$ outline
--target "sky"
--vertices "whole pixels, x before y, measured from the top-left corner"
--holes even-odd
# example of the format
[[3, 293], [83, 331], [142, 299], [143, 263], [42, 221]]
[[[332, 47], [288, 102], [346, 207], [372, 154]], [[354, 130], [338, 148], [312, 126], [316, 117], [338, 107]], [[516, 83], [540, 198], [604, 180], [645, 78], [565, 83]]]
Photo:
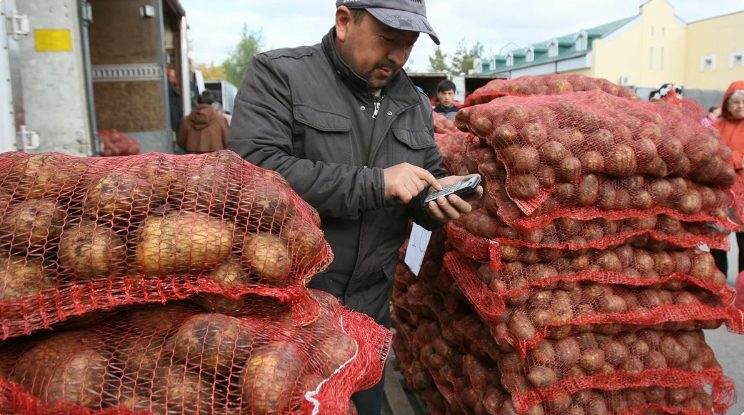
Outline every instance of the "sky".
[[[451, 55], [461, 41], [469, 47], [481, 41], [487, 55], [495, 54], [614, 21], [639, 14], [639, 7], [645, 0], [426, 0], [428, 19], [440, 38], [442, 51]], [[192, 52], [191, 57], [195, 63], [220, 64], [237, 43], [245, 25], [249, 32], [261, 32], [264, 41], [263, 50], [316, 44], [334, 24], [335, 0], [179, 0], [186, 11]], [[676, 15], [686, 23], [743, 10], [744, 0], [668, 0], [675, 10]], [[414, 71], [426, 71], [435, 46], [429, 37], [421, 35], [406, 66]]]

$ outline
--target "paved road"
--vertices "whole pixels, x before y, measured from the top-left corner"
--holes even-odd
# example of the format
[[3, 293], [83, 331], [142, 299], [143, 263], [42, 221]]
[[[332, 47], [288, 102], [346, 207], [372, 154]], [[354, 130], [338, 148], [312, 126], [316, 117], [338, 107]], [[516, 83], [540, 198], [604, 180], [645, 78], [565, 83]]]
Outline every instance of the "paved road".
[[716, 330], [709, 330], [705, 331], [707, 343], [711, 346], [724, 370], [725, 374], [736, 382], [739, 398], [738, 402], [730, 409], [729, 415], [740, 415], [744, 414], [744, 336], [735, 334], [727, 331], [726, 327], [722, 327]]

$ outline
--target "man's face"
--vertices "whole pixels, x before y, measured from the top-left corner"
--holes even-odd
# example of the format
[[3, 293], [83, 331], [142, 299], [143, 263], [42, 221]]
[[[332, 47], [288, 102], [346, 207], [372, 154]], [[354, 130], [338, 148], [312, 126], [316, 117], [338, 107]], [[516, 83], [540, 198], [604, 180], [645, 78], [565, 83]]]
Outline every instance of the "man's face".
[[728, 111], [732, 116], [736, 120], [744, 119], [744, 97], [739, 95], [735, 99], [732, 95], [727, 101], [727, 107]]
[[456, 92], [452, 90], [448, 90], [446, 91], [442, 91], [437, 93], [437, 95], [439, 102], [443, 105], [441, 106], [447, 107], [452, 106], [454, 102], [455, 93]]
[[383, 24], [367, 12], [359, 22], [354, 22], [350, 12], [344, 5], [337, 10], [336, 20], [337, 36], [337, 48], [342, 59], [355, 73], [366, 80], [372, 88], [377, 89], [381, 88], [401, 70], [407, 61], [420, 33], [393, 29]]

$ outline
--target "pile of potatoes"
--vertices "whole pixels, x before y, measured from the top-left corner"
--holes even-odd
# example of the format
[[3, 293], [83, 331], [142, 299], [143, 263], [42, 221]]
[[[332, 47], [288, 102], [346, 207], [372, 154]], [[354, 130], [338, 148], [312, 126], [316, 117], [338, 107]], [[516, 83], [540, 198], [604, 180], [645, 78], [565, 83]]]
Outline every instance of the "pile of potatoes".
[[558, 95], [573, 92], [600, 90], [609, 94], [635, 100], [640, 99], [628, 89], [617, 85], [604, 79], [594, 78], [578, 74], [556, 74], [545, 76], [525, 76], [510, 80], [494, 80], [477, 89], [467, 97], [466, 106], [484, 104], [498, 98], [506, 96], [553, 95]]
[[[48, 408], [86, 408], [96, 411], [116, 408], [156, 414], [196, 414], [229, 413], [264, 414], [293, 413], [308, 405], [305, 394], [322, 388], [321, 384], [344, 371], [377, 370], [380, 363], [372, 361], [347, 368], [354, 359], [374, 358], [372, 339], [377, 335], [371, 321], [367, 327], [357, 327], [369, 349], [363, 353], [357, 340], [339, 328], [340, 303], [314, 291], [323, 307], [322, 317], [309, 326], [294, 325], [288, 308], [280, 304], [252, 315], [234, 317], [216, 313], [206, 313], [186, 302], [172, 302], [162, 306], [145, 306], [123, 312], [112, 321], [89, 329], [64, 332], [34, 340], [12, 360], [5, 376], [22, 386]], [[337, 382], [333, 394], [318, 395], [322, 408], [349, 408], [347, 414], [356, 414], [353, 403], [339, 401], [344, 396], [350, 396], [358, 380], [370, 375], [361, 372], [352, 374], [341, 388]], [[0, 403], [0, 411], [11, 411]]]
[[[632, 409], [644, 413], [662, 408], [671, 412], [693, 411], [712, 412], [715, 398], [702, 387], [714, 382], [722, 370], [700, 331], [670, 332], [648, 330], [611, 336], [591, 333], [566, 336], [559, 340], [543, 340], [523, 357], [517, 351], [496, 345], [487, 330], [465, 302], [453, 307], [447, 299], [452, 298], [452, 277], [424, 275], [417, 279], [405, 269], [401, 269], [398, 277], [408, 281], [408, 287], [397, 286], [394, 295], [393, 323], [398, 333], [394, 345], [398, 362], [410, 388], [417, 391], [426, 403], [430, 414], [481, 414], [514, 415], [575, 414], [622, 415]], [[591, 376], [604, 376], [600, 382], [593, 382]], [[646, 386], [650, 380], [655, 386]]]
[[16, 301], [36, 295], [48, 288], [64, 289], [71, 285], [106, 279], [181, 276], [185, 278], [201, 278], [209, 291], [234, 293], [258, 287], [279, 288], [304, 285], [306, 279], [330, 262], [330, 251], [320, 230], [317, 213], [297, 196], [281, 176], [249, 165], [232, 152], [224, 151], [198, 156], [147, 155], [117, 158], [77, 158], [54, 153], [18, 156], [2, 155], [11, 159], [0, 177], [0, 301]]

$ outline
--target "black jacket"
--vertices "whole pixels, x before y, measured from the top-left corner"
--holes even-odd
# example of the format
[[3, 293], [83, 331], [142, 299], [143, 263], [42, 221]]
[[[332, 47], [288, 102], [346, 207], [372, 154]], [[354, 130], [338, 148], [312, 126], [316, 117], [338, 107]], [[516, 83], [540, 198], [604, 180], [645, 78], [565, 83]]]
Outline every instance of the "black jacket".
[[372, 119], [375, 101], [365, 81], [354, 74], [339, 58], [335, 49], [335, 30], [331, 29], [319, 45], [271, 51], [256, 55], [247, 70], [237, 97], [228, 147], [252, 163], [281, 173], [297, 193], [318, 210], [322, 220], [322, 229], [334, 252], [335, 258], [329, 269], [315, 277], [309, 286], [327, 291], [342, 299], [349, 308], [368, 314], [380, 322], [387, 314], [399, 249], [406, 236], [409, 218], [430, 229], [439, 225], [427, 214], [419, 197], [407, 205], [384, 199], [383, 169], [404, 162], [424, 167], [438, 177], [446, 176], [433, 137], [433, 124], [429, 99], [417, 92], [407, 75], [401, 71], [385, 88], [377, 117]]

